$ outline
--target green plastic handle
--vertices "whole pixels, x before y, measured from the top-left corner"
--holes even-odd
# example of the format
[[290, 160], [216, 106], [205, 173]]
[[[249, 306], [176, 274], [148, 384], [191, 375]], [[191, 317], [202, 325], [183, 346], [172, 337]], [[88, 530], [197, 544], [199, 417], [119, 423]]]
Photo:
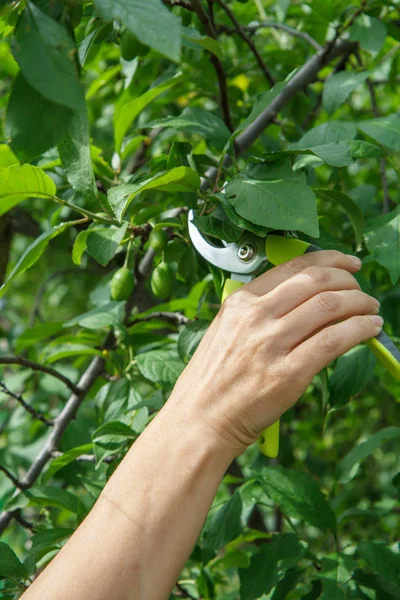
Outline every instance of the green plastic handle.
[[[266, 238], [266, 255], [270, 263], [276, 266], [284, 263], [293, 258], [310, 252], [323, 250], [319, 247], [297, 239], [280, 236], [271, 235]], [[366, 344], [386, 369], [396, 380], [400, 381], [400, 352], [388, 335], [383, 330], [376, 337], [366, 341]]]
[[[260, 451], [266, 456], [270, 458], [276, 458], [279, 450], [279, 421], [262, 431], [257, 442]], [[222, 302], [233, 292], [244, 284], [238, 280], [227, 279], [225, 282], [222, 295]]]

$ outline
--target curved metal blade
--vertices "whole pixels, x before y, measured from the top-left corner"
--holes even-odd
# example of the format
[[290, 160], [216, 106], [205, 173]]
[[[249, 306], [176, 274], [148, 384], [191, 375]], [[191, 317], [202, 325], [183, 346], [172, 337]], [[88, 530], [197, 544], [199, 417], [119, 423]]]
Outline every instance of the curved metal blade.
[[[248, 275], [257, 273], [261, 268], [267, 264], [267, 260], [265, 254], [265, 240], [249, 232], [244, 232], [240, 239], [235, 243], [228, 243], [223, 247], [219, 247], [214, 245], [204, 238], [192, 221], [194, 215], [194, 211], [190, 210], [188, 216], [188, 224], [189, 234], [194, 246], [201, 256], [212, 264], [233, 274]], [[254, 246], [255, 250], [255, 255], [251, 261], [246, 262], [239, 258], [238, 253], [239, 248], [245, 244], [250, 244]]]

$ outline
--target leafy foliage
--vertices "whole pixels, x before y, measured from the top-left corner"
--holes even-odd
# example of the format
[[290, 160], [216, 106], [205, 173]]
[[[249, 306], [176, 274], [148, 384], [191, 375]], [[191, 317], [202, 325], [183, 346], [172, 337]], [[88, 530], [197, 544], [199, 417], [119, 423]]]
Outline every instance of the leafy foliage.
[[[387, 334], [399, 339], [400, 257], [399, 184], [400, 118], [398, 114], [399, 2], [268, 1], [106, 0], [0, 2], [0, 276], [1, 314], [0, 383], [0, 531], [0, 597], [15, 600], [83, 520], [121, 459], [165, 402], [217, 311], [226, 275], [197, 256], [188, 235], [187, 209], [195, 209], [194, 223], [215, 244], [236, 242], [245, 230], [264, 238], [273, 230], [286, 231], [318, 246], [359, 254], [364, 266], [357, 277], [363, 290], [379, 298]], [[315, 378], [300, 401], [283, 416], [279, 465], [268, 463], [253, 446], [237, 459], [221, 484], [203, 530], [181, 576], [177, 596], [234, 600], [395, 599], [399, 597], [398, 457], [400, 438], [398, 407], [400, 387], [362, 345], [345, 354]], [[110, 292], [114, 274], [126, 269], [132, 273], [127, 300], [113, 300]], [[58, 443], [50, 449], [46, 442], [56, 428]], [[164, 233], [158, 243], [148, 238], [152, 231]], [[24, 478], [26, 490], [17, 490], [18, 479]]]

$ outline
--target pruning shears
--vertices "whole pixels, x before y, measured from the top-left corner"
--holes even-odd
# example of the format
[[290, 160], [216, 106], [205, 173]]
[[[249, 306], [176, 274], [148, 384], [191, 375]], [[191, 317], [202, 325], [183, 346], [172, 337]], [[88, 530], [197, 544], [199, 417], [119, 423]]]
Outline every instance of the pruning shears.
[[[192, 221], [194, 213], [191, 209], [188, 218], [189, 235], [195, 248], [202, 257], [215, 266], [230, 273], [231, 277], [225, 280], [222, 296], [222, 302], [234, 291], [257, 276], [269, 263], [276, 266], [288, 261], [297, 256], [316, 251], [322, 250], [322, 248], [296, 238], [272, 234], [264, 238], [258, 236], [250, 232], [245, 231], [236, 243], [228, 243], [224, 242], [222, 247], [216, 245], [204, 237]], [[367, 346], [396, 380], [400, 381], [400, 351], [386, 333], [381, 331], [378, 336], [366, 341]], [[260, 451], [267, 457], [274, 458], [278, 455], [279, 447], [279, 420], [262, 432], [257, 442]]]

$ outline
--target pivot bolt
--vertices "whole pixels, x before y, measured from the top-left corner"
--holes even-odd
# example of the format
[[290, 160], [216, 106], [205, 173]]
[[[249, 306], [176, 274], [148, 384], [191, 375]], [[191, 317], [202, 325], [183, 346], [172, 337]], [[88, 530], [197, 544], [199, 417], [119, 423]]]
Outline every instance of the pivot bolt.
[[256, 250], [254, 246], [252, 244], [246, 243], [241, 246], [238, 251], [238, 256], [241, 261], [246, 262], [250, 262], [254, 258], [256, 254]]

